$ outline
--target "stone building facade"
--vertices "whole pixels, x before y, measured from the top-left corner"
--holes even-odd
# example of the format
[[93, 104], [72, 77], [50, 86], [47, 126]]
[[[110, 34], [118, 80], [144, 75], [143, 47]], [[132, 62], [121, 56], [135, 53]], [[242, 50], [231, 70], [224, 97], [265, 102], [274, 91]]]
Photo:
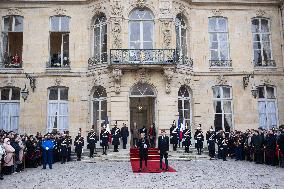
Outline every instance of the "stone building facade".
[[[273, 0], [231, 0], [227, 1], [213, 0], [200, 1], [196, 0], [50, 0], [46, 1], [28, 0], [0, 1], [1, 33], [1, 50], [0, 85], [1, 89], [0, 112], [0, 128], [31, 133], [57, 130], [61, 131], [69, 130], [74, 137], [80, 127], [85, 135], [93, 125], [98, 132], [102, 122], [109, 121], [111, 126], [117, 121], [119, 127], [125, 122], [131, 129], [135, 122], [138, 127], [147, 126], [154, 122], [158, 128], [169, 129], [173, 120], [183, 120], [194, 130], [200, 123], [205, 131], [211, 127], [218, 129], [239, 130], [262, 127], [266, 129], [284, 124], [283, 21], [283, 1]], [[28, 89], [29, 93], [25, 101], [22, 97]]]

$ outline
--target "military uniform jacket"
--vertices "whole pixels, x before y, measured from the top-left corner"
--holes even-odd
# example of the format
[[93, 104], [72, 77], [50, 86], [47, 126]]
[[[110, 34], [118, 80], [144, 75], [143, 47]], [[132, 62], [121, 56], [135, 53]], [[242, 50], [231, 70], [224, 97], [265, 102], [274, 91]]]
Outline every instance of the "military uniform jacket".
[[120, 140], [119, 140], [121, 135], [120, 134], [120, 129], [116, 127], [114, 129], [113, 127], [111, 131], [112, 137], [112, 144], [115, 145], [120, 145]]
[[144, 133], [146, 138], [147, 134], [147, 129], [144, 127], [140, 129], [139, 131], [140, 135], [142, 133]]
[[177, 144], [178, 142], [178, 136], [177, 127], [173, 126], [170, 128], [170, 143], [173, 144]]
[[76, 136], [74, 143], [75, 147], [75, 151], [82, 150], [82, 149], [84, 145], [84, 138], [82, 137]]
[[163, 154], [169, 151], [169, 137], [167, 136], [159, 136], [158, 139], [158, 149], [160, 150], [160, 154]]
[[88, 145], [89, 147], [94, 148], [96, 144], [97, 140], [97, 137], [95, 132], [92, 132], [88, 133], [87, 139]]
[[191, 133], [189, 129], [185, 129], [183, 132], [183, 145], [186, 146], [190, 146], [191, 144]]
[[62, 139], [60, 143], [60, 147], [61, 155], [66, 156], [67, 156], [68, 148], [69, 143], [68, 139]]
[[215, 132], [209, 132], [207, 136], [208, 138], [207, 139], [208, 149], [210, 150], [214, 150], [215, 148], [216, 137]]
[[106, 130], [101, 130], [100, 137], [100, 145], [103, 146], [108, 146], [108, 142], [109, 132]]
[[196, 140], [195, 144], [195, 148], [203, 148], [203, 145], [204, 137], [201, 131], [196, 131], [194, 135], [194, 139]]

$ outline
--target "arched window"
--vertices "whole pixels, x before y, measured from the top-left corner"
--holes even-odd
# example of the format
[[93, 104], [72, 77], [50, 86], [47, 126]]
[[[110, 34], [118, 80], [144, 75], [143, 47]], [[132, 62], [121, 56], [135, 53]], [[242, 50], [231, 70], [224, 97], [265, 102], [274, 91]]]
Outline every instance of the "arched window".
[[97, 62], [106, 62], [107, 60], [107, 21], [106, 17], [104, 14], [100, 14], [95, 20], [94, 25], [94, 58], [96, 61]]
[[136, 9], [131, 12], [131, 13], [129, 17], [129, 33], [130, 49], [153, 49], [154, 45], [154, 17], [151, 11], [146, 9]]
[[48, 91], [48, 99], [49, 97], [48, 106], [48, 115], [47, 128], [48, 132], [55, 132], [59, 131], [60, 132], [67, 131], [69, 127], [69, 117], [68, 96], [68, 88], [64, 87], [50, 87]]
[[131, 90], [130, 95], [132, 97], [137, 97], [142, 96], [146, 97], [147, 96], [151, 97], [155, 97], [155, 93], [153, 89], [149, 84], [143, 83], [139, 83], [135, 85], [134, 85]]
[[105, 87], [99, 86], [95, 88], [92, 98], [93, 106], [92, 104], [93, 115], [92, 120], [93, 118], [94, 131], [95, 129], [96, 133], [99, 133], [101, 124], [105, 121], [107, 121], [107, 95]]
[[19, 123], [20, 105], [20, 88], [10, 87], [9, 87], [0, 88], [0, 129], [4, 129], [6, 131], [15, 131], [17, 132], [19, 127]]
[[251, 22], [252, 22], [252, 30], [253, 40], [254, 60], [254, 66], [275, 66], [275, 62], [273, 61], [272, 60], [272, 51], [271, 40], [270, 23], [269, 19], [263, 18], [253, 18]]
[[231, 87], [227, 86], [217, 86], [213, 87], [213, 97], [214, 115], [215, 119], [214, 120], [214, 126], [216, 131], [221, 130], [221, 129], [227, 132], [232, 131], [233, 127], [233, 123], [232, 98], [232, 92]]
[[181, 86], [178, 92], [178, 104], [179, 120], [181, 120], [183, 123], [184, 124], [188, 123], [189, 127], [190, 126], [192, 122], [191, 115], [191, 96], [188, 90], [185, 86]]
[[50, 18], [50, 65], [47, 67], [69, 67], [69, 38], [69, 32], [70, 34], [69, 27], [70, 17], [64, 16], [53, 16], [51, 17]]
[[277, 117], [277, 107], [276, 92], [276, 88], [273, 86], [269, 86], [265, 85], [263, 86], [259, 86], [258, 89], [258, 102], [259, 122], [259, 127], [265, 129], [271, 129], [277, 127], [278, 118]]
[[176, 39], [176, 44], [178, 59], [178, 61], [184, 61], [186, 59], [187, 53], [187, 28], [185, 19], [183, 15], [182, 14], [178, 14], [175, 21]]
[[23, 17], [21, 16], [7, 16], [3, 17], [3, 23], [4, 28], [2, 30], [2, 47], [3, 47], [0, 58], [0, 67], [11, 68], [21, 68], [22, 66], [22, 58], [23, 38]]

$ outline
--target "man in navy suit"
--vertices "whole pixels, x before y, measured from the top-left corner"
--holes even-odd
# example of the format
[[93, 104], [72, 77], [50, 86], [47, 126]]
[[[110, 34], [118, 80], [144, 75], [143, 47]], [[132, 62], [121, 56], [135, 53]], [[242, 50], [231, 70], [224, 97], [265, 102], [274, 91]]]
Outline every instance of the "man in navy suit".
[[161, 171], [163, 169], [162, 164], [163, 157], [164, 159], [165, 157], [166, 171], [170, 170], [168, 168], [168, 159], [169, 143], [169, 138], [170, 137], [166, 136], [166, 133], [164, 129], [162, 130], [161, 131], [161, 136], [159, 136], [158, 141], [158, 147], [160, 155], [160, 167]]

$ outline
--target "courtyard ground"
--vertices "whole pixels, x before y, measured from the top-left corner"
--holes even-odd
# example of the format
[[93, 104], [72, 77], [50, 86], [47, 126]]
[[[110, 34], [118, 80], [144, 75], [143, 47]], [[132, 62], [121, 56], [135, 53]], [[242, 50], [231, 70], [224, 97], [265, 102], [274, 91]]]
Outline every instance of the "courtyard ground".
[[102, 189], [109, 188], [121, 188], [125, 189], [140, 188], [172, 188], [179, 189], [192, 188], [196, 189], [203, 188], [227, 188], [248, 189], [275, 188], [284, 189], [284, 169], [265, 165], [259, 165], [249, 162], [242, 161], [242, 162], [231, 160], [224, 162], [220, 160], [214, 160], [200, 159], [202, 160], [182, 161], [171, 161], [170, 165], [178, 172], [174, 173], [163, 173], [157, 174], [133, 173], [131, 167], [130, 162], [100, 161], [95, 163], [85, 162], [70, 162], [63, 165], [59, 163], [54, 164], [53, 169], [42, 170], [41, 168], [27, 169], [23, 172], [12, 175], [5, 176], [3, 181], [0, 181], [0, 189], [29, 188], [49, 188], [53, 189], [58, 188], [98, 188]]

